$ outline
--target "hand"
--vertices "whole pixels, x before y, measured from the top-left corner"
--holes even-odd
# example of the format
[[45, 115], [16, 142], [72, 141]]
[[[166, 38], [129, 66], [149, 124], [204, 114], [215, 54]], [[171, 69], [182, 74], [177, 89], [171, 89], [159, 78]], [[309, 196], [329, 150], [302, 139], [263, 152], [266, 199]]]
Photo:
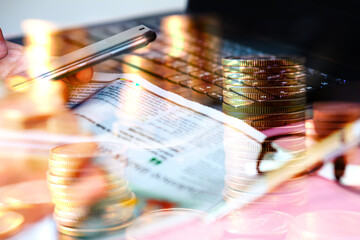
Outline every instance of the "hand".
[[[81, 201], [84, 205], [89, 206], [106, 196], [106, 180], [103, 171], [97, 167], [87, 163], [83, 168], [88, 170], [86, 176], [82, 176], [79, 181], [71, 187], [71, 191], [76, 192], [78, 197], [77, 201]], [[5, 40], [0, 28], [0, 81], [19, 75], [26, 78], [28, 76], [22, 76], [24, 72], [29, 68], [25, 54], [25, 48], [22, 46]], [[32, 170], [30, 171], [25, 167], [25, 169], [20, 166], [29, 166], [25, 164], [18, 164], [14, 167], [8, 159], [4, 159], [0, 157], [0, 186], [23, 180], [31, 179]], [[6, 127], [5, 123], [9, 121], [1, 121], [2, 114], [1, 110], [6, 110], [6, 108], [10, 108], [13, 112], [17, 110], [25, 114], [30, 112], [32, 116], [36, 116], [38, 108], [32, 108], [35, 102], [31, 102], [29, 98], [20, 98], [17, 96], [14, 98], [7, 98], [6, 100], [2, 100], [2, 105], [0, 105], [0, 127]], [[88, 83], [92, 79], [93, 73], [93, 68], [88, 68], [78, 72], [73, 75], [62, 80], [67, 83], [76, 85]], [[48, 105], [49, 101], [44, 101], [43, 98], [39, 99]], [[49, 104], [52, 110], [56, 104]], [[8, 172], [12, 172], [11, 176], [9, 176]], [[64, 83], [56, 82], [60, 84], [65, 85]], [[16, 121], [12, 118], [12, 122]], [[27, 175], [23, 173], [30, 173]], [[55, 116], [59, 117], [59, 114]], [[46, 121], [50, 120], [46, 118]]]
[[[26, 71], [28, 65], [26, 59], [24, 52], [24, 47], [20, 45], [11, 42], [5, 41], [2, 33], [0, 28], [0, 79], [6, 79], [10, 77], [15, 76], [22, 73], [22, 72]], [[90, 81], [93, 75], [93, 68], [88, 68], [78, 72], [71, 76], [63, 80], [68, 83], [77, 85], [86, 83]]]

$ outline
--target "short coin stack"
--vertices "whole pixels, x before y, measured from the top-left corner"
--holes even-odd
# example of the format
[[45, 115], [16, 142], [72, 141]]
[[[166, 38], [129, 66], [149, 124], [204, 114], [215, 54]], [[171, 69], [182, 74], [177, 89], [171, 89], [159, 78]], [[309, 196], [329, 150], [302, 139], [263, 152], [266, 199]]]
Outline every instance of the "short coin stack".
[[[277, 168], [286, 162], [291, 154], [297, 154], [305, 152], [305, 117], [306, 95], [304, 58], [295, 56], [260, 56], [226, 57], [222, 59], [223, 91], [223, 111], [227, 114], [240, 119], [259, 130], [262, 131], [277, 127], [276, 135], [287, 134], [282, 138], [265, 140], [265, 143], [259, 143], [250, 138], [240, 138], [231, 131], [225, 131], [224, 139], [226, 176], [225, 181], [224, 198], [229, 202], [252, 198], [254, 194], [258, 194], [257, 189], [251, 189], [257, 175]], [[275, 200], [271, 204], [281, 201], [292, 205], [301, 203], [305, 200], [301, 197], [303, 192], [302, 183], [295, 179], [291, 179], [287, 185], [268, 195], [266, 199]], [[254, 204], [268, 205], [270, 201], [258, 201]], [[281, 151], [277, 153], [273, 151], [277, 146], [281, 146]]]
[[314, 127], [318, 137], [325, 137], [329, 135], [335, 131], [340, 129], [344, 127], [348, 123], [360, 119], [360, 103], [355, 102], [335, 101], [331, 101], [327, 102], [315, 102], [313, 106], [313, 115]]
[[[344, 127], [346, 124], [360, 119], [360, 103], [355, 102], [337, 101], [331, 101], [327, 102], [315, 102], [313, 106], [313, 118], [315, 131], [318, 138], [323, 138], [340, 129]], [[342, 177], [344, 173], [347, 160], [345, 156], [340, 156], [334, 160], [335, 170], [335, 177], [338, 181]]]
[[[134, 193], [130, 190], [128, 183], [123, 177], [125, 156], [125, 152], [121, 145], [114, 143], [85, 142], [64, 145], [56, 147], [51, 150], [49, 161], [48, 182], [52, 198], [55, 205], [54, 215], [59, 231], [64, 234], [78, 237], [91, 236], [121, 229], [129, 225], [132, 219], [136, 200]], [[89, 178], [93, 168], [100, 170], [105, 181], [105, 196], [92, 202], [85, 197], [87, 191], [95, 191], [95, 186], [94, 181]]]

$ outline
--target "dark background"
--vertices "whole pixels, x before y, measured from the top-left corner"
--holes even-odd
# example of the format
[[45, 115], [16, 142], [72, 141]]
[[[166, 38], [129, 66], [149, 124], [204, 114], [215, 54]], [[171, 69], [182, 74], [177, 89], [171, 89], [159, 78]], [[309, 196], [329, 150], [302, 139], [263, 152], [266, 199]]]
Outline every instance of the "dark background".
[[360, 49], [359, 45], [360, 27], [360, 1], [353, 0], [337, 1], [322, 1], [316, 0], [312, 1], [256, 0], [245, 1], [241, 0], [221, 0], [217, 1], [195, 0], [188, 0], [187, 13], [214, 13], [221, 18], [223, 35], [252, 46], [271, 53], [291, 53], [306, 56], [308, 66], [347, 80], [358, 81], [360, 70]]

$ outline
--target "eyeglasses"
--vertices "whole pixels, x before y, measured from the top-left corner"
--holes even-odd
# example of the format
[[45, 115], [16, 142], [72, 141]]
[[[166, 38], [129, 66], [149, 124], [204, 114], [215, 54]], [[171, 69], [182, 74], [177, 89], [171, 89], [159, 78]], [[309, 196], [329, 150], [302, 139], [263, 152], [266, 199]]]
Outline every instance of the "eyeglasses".
[[[360, 194], [360, 184], [352, 184], [347, 181], [342, 183], [341, 179], [344, 177], [346, 168], [348, 164], [347, 161], [347, 157], [344, 155], [342, 155], [333, 160], [333, 175], [337, 183], [343, 188], [352, 192]], [[260, 170], [261, 163], [263, 162], [265, 155], [269, 153], [273, 153], [278, 151], [278, 149], [274, 148], [272, 144], [277, 140], [282, 138], [293, 137], [305, 137], [305, 133], [288, 133], [284, 134], [281, 134], [269, 137], [266, 138], [262, 143], [261, 147], [261, 151], [257, 159], [257, 163], [256, 168], [258, 174], [264, 174], [264, 172]], [[309, 169], [305, 172], [299, 173], [297, 176], [307, 175], [319, 171], [324, 165], [323, 161]], [[353, 167], [349, 173], [352, 176], [356, 177], [360, 176], [360, 171], [357, 175], [354, 165], [350, 165], [349, 167]], [[360, 170], [360, 165], [359, 168]]]
[[257, 162], [256, 171], [257, 169], [258, 174], [262, 174], [265, 173], [260, 170], [260, 166], [263, 160], [264, 160], [264, 156], [269, 153], [273, 153], [279, 151], [271, 145], [276, 140], [283, 138], [290, 137], [305, 137], [305, 133], [284, 133], [286, 134], [281, 134], [273, 136], [267, 137], [262, 143], [261, 147], [261, 151], [258, 157]]

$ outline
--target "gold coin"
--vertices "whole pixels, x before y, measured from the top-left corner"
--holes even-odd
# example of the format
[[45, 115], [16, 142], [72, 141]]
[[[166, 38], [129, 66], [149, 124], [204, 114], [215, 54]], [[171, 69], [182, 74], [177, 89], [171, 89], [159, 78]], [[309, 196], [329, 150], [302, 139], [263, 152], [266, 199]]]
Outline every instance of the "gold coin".
[[305, 122], [305, 118], [300, 118], [296, 119], [278, 120], [266, 120], [262, 121], [260, 120], [250, 121], [246, 121], [245, 119], [245, 122], [254, 127], [271, 127], [269, 128], [276, 127], [286, 125], [301, 123], [303, 123]]
[[277, 100], [293, 98], [302, 98], [306, 97], [306, 90], [303, 88], [298, 89], [298, 91], [290, 91], [296, 89], [280, 89], [282, 88], [276, 89], [271, 89], [274, 91], [267, 91], [263, 89], [254, 88], [250, 89], [245, 89], [241, 87], [237, 86], [226, 86], [228, 87], [224, 87], [225, 91], [231, 91], [235, 93], [244, 97], [239, 99], [247, 99], [256, 101]]
[[[74, 207], [74, 209], [83, 208], [85, 209], [89, 207], [85, 205], [87, 203], [83, 201], [85, 200], [77, 200], [71, 199], [68, 197], [61, 198], [59, 197], [54, 197], [53, 200], [55, 204], [58, 209], [62, 209], [64, 211], [71, 211]], [[125, 192], [121, 194], [117, 195], [110, 196], [97, 202], [93, 207], [97, 207], [98, 208], [104, 206], [115, 204], [118, 204], [122, 202], [127, 201], [127, 199], [132, 199], [134, 195], [131, 191], [129, 192]]]
[[79, 218], [87, 215], [91, 213], [92, 209], [87, 207], [73, 208], [60, 208], [56, 206], [54, 209], [54, 213], [55, 213], [59, 216], [67, 218]]
[[232, 85], [236, 86], [236, 85], [240, 86], [259, 87], [266, 87], [283, 86], [283, 87], [295, 85], [304, 84], [305, 83], [305, 79], [302, 81], [298, 79], [290, 79], [270, 80], [255, 80], [237, 79], [225, 78], [225, 76], [222, 80], [222, 86]]
[[85, 143], [75, 143], [63, 145], [53, 148], [50, 153], [50, 158], [53, 159], [66, 161], [83, 160], [89, 160], [97, 156], [97, 144], [94, 142], [87, 142]]
[[[114, 156], [115, 157], [97, 157], [92, 159], [92, 164], [103, 169], [109, 168], [107, 169], [115, 169], [116, 167], [116, 170], [125, 168], [125, 164], [122, 158]], [[84, 169], [89, 169], [87, 168], [86, 167], [86, 161], [82, 161], [78, 159], [74, 161], [66, 161], [57, 159], [49, 158], [49, 167], [61, 169], [75, 170]], [[122, 171], [118, 172], [121, 173]]]
[[327, 102], [315, 102], [313, 105], [313, 112], [314, 120], [324, 122], [334, 123], [338, 122], [342, 123], [354, 121], [360, 118], [360, 103], [356, 102], [334, 101]]
[[307, 80], [303, 79], [286, 79], [284, 80], [235, 80], [237, 81], [241, 81], [244, 85], [256, 87], [261, 86], [289, 86], [294, 85], [305, 84]]
[[247, 124], [250, 121], [262, 121], [281, 120], [304, 118], [305, 116], [305, 110], [300, 111], [296, 112], [286, 113], [274, 113], [262, 114], [244, 113], [237, 111], [235, 112], [230, 110], [230, 111], [223, 109], [223, 112], [228, 115], [242, 120], [247, 120]]
[[[49, 172], [73, 172], [80, 173], [85, 172], [92, 171], [92, 167], [86, 167], [85, 163], [81, 163], [77, 162], [73, 163], [64, 161], [59, 161], [49, 160]], [[118, 175], [122, 175], [123, 171], [124, 173], [125, 166], [122, 162], [114, 161], [108, 161], [104, 160], [101, 164], [96, 162], [92, 164], [96, 165], [94, 167], [101, 169], [105, 172], [107, 172], [112, 171], [118, 173]]]
[[[67, 226], [75, 226], [80, 227], [88, 226], [97, 222], [102, 226], [106, 225], [106, 226], [118, 224], [124, 222], [130, 218], [133, 214], [135, 206], [135, 199], [131, 199], [126, 203], [110, 204], [102, 206], [101, 205], [101, 209], [93, 209], [87, 212], [69, 211], [64, 211], [60, 208], [56, 208], [54, 212], [54, 216], [59, 224]], [[129, 203], [131, 200], [131, 204]], [[98, 222], [101, 221], [102, 223]], [[99, 225], [96, 226], [99, 227]]]
[[[237, 190], [226, 187], [224, 189], [224, 195], [237, 199], [242, 199], [246, 196], [256, 195], [263, 192], [259, 192], [258, 193], [259, 189], [253, 188], [247, 189], [244, 191]], [[279, 198], [278, 200], [281, 201], [282, 199], [286, 200], [284, 199], [292, 198], [296, 196], [300, 196], [304, 194], [306, 190], [302, 189], [298, 190], [297, 189], [292, 192], [287, 193], [283, 193], [271, 192], [266, 194], [266, 196], [271, 196]]]
[[290, 93], [286, 92], [281, 92], [277, 94], [272, 94], [263, 92], [256, 89], [262, 89], [260, 88], [254, 88], [253, 92], [255, 93], [246, 93], [233, 91], [233, 90], [230, 85], [229, 90], [225, 90], [225, 88], [222, 92], [224, 98], [228, 99], [232, 99], [248, 101], [253, 101], [254, 103], [259, 102], [259, 103], [274, 102], [280, 102], [278, 103], [284, 102], [288, 99], [290, 103], [295, 102], [299, 102], [296, 104], [301, 104], [306, 103], [306, 99], [305, 94], [301, 93], [291, 92]]
[[237, 80], [259, 80], [266, 81], [264, 80], [270, 81], [274, 81], [285, 80], [283, 81], [292, 80], [296, 80], [300, 81], [305, 82], [306, 76], [303, 72], [287, 73], [277, 73], [279, 74], [271, 73], [273, 74], [267, 73], [251, 73], [253, 74], [247, 73], [226, 72], [222, 72], [221, 75], [222, 76], [226, 78]]
[[[94, 172], [91, 169], [87, 168], [72, 169], [60, 168], [56, 168], [52, 166], [49, 166], [48, 171], [51, 175], [59, 177], [68, 178], [81, 178], [82, 174], [90, 173]], [[124, 169], [123, 167], [117, 167], [111, 168], [111, 166], [105, 168], [101, 167], [100, 168], [103, 172], [105, 176], [108, 175], [120, 177], [123, 175]]]
[[[63, 185], [70, 185], [74, 183], [75, 183], [81, 179], [86, 179], [86, 177], [71, 177], [57, 176], [50, 173], [52, 172], [47, 172], [47, 179], [49, 183]], [[111, 183], [112, 182], [119, 181], [120, 177], [116, 175], [107, 173], [103, 176], [106, 181]], [[124, 181], [126, 181], [125, 178]]]
[[237, 93], [229, 91], [226, 91], [228, 92], [223, 94], [223, 101], [228, 104], [231, 105], [241, 106], [241, 105], [245, 106], [250, 105], [256, 107], [275, 107], [286, 106], [301, 105], [305, 105], [306, 103], [306, 98], [304, 97], [300, 98], [278, 99], [259, 100], [257, 101], [247, 99], [241, 95]]
[[49, 171], [51, 171], [50, 169], [62, 169], [72, 171], [76, 171], [76, 170], [80, 171], [80, 168], [81, 170], [83, 166], [85, 166], [88, 161], [87, 160], [81, 161], [77, 159], [76, 161], [59, 161], [51, 159], [49, 159], [49, 167]]
[[[94, 226], [95, 228], [112, 226], [120, 224], [126, 221], [133, 216], [134, 205], [131, 207], [125, 207], [118, 209], [115, 207], [108, 212], [106, 211], [90, 211], [86, 214], [82, 215], [76, 214], [71, 213], [73, 212], [64, 212], [58, 209], [54, 213], [54, 217], [57, 223], [65, 226], [81, 228]], [[112, 206], [114, 205], [109, 205]]]
[[[257, 93], [262, 92], [270, 94], [275, 95], [275, 96], [287, 93], [298, 93], [305, 92], [306, 90], [306, 85], [304, 84], [298, 84], [300, 85], [282, 86], [270, 86], [262, 87], [264, 86], [258, 87], [247, 86], [231, 85], [226, 85], [226, 89], [230, 89], [235, 92], [240, 93]], [[225, 89], [225, 84], [224, 87]]]
[[242, 67], [232, 66], [222, 65], [222, 70], [226, 72], [230, 72], [249, 73], [288, 73], [301, 72], [305, 70], [305, 68], [303, 65], [283, 66], [275, 66], [255, 67]]
[[24, 222], [24, 217], [20, 214], [15, 212], [9, 211], [0, 211], [0, 239], [5, 239], [10, 237], [15, 234], [22, 229]]
[[297, 112], [298, 111], [305, 110], [306, 106], [304, 105], [283, 106], [277, 107], [257, 106], [249, 105], [251, 106], [235, 105], [230, 105], [226, 103], [223, 103], [223, 110], [227, 112], [237, 112], [241, 113], [260, 114], [264, 114], [285, 113]]
[[82, 142], [80, 143], [75, 143], [67, 144], [56, 147], [51, 150], [50, 154], [50, 158], [58, 160], [71, 161], [74, 159], [89, 159], [105, 157], [113, 157], [119, 155], [124, 155], [124, 149], [121, 144], [116, 143], [112, 142]]
[[133, 221], [133, 219], [130, 219], [130, 220], [126, 222], [119, 225], [113, 226], [112, 227], [98, 228], [89, 229], [83, 228], [82, 229], [74, 228], [63, 226], [58, 224], [57, 227], [59, 232], [70, 236], [79, 237], [85, 237], [104, 234], [111, 232], [117, 231], [125, 228], [129, 226]]
[[17, 209], [33, 207], [38, 206], [48, 205], [52, 205], [51, 196], [47, 184], [47, 180], [34, 180], [36, 181], [31, 181], [14, 184], [3, 187], [0, 191], [0, 201], [2, 205], [11, 209]]
[[235, 56], [223, 57], [222, 60], [222, 65], [238, 67], [263, 67], [274, 66], [272, 67], [285, 66], [304, 65], [305, 63], [305, 58], [298, 56], [276, 55], [278, 56], [268, 55], [249, 55], [247, 56]]
[[[75, 202], [76, 199], [81, 199], [81, 196], [83, 192], [79, 187], [73, 188], [74, 187], [66, 188], [60, 188], [52, 187], [55, 185], [51, 185], [50, 188], [51, 190], [51, 194], [55, 203], [58, 201], [62, 200], [66, 200]], [[112, 198], [126, 199], [131, 193], [130, 188], [126, 185], [118, 185], [111, 188], [108, 185], [106, 192], [107, 196], [106, 200], [110, 200]]]
[[[93, 209], [104, 209], [104, 207], [112, 205], [120, 205], [124, 207], [130, 207], [134, 205], [135, 205], [137, 200], [135, 194], [132, 192], [124, 192], [124, 194], [117, 196], [110, 197], [103, 199], [99, 201], [94, 205], [93, 204]], [[73, 210], [80, 211], [80, 209], [84, 209], [84, 210], [88, 209], [88, 207], [78, 201], [75, 201], [67, 199], [58, 199], [60, 198], [54, 200], [56, 201], [56, 208], [57, 208], [65, 212], [72, 212]]]
[[133, 215], [131, 211], [130, 216], [126, 214], [115, 214], [109, 215], [113, 218], [111, 218], [100, 216], [86, 216], [82, 218], [78, 219], [79, 218], [70, 219], [72, 218], [65, 218], [58, 216], [55, 212], [53, 216], [57, 224], [63, 226], [76, 228], [77, 229], [92, 228], [96, 229], [97, 228], [104, 228], [121, 224]]

